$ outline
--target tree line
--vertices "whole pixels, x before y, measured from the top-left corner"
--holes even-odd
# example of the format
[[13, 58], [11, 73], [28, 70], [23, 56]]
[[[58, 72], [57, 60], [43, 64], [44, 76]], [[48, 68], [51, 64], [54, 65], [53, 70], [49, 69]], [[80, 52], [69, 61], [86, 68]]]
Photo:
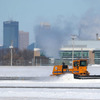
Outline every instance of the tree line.
[[[26, 50], [25, 48], [25, 50], [21, 50], [14, 48], [13, 47], [12, 51], [13, 65], [28, 65], [32, 64], [32, 60], [34, 55], [34, 52], [30, 50]], [[11, 51], [8, 47], [8, 49], [0, 49], [0, 65], [10, 65], [11, 53]]]

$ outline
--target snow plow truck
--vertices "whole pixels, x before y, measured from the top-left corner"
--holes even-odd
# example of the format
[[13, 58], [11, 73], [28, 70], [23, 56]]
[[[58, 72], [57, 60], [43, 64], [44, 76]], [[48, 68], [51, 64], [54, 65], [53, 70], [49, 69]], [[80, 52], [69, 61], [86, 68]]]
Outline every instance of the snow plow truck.
[[76, 60], [73, 60], [73, 67], [72, 65], [73, 69], [72, 67], [70, 70], [68, 65], [65, 65], [65, 63], [62, 63], [62, 65], [55, 65], [53, 68], [53, 70], [52, 75], [55, 76], [65, 74], [71, 73], [74, 74], [74, 78], [77, 79], [100, 79], [100, 75], [89, 75], [91, 74], [87, 71], [87, 67], [88, 63], [87, 59], [80, 59]]

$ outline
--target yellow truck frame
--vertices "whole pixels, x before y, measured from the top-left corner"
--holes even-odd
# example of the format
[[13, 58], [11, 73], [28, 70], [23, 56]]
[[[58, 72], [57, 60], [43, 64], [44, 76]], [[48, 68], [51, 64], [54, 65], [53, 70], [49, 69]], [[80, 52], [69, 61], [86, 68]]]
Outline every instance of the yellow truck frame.
[[72, 73], [76, 75], [85, 76], [89, 76], [89, 72], [87, 70], [87, 66], [88, 62], [87, 64], [87, 59], [80, 59], [76, 60], [73, 60], [73, 68], [71, 69], [70, 70], [68, 65], [62, 66], [64, 65], [55, 65], [53, 69], [52, 75], [60, 75], [66, 73]]

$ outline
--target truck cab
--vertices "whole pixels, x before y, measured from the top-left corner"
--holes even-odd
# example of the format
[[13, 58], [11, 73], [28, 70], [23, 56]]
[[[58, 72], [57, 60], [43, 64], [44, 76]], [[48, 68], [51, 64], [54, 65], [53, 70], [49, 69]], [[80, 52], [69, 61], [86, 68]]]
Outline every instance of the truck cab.
[[87, 59], [81, 59], [77, 60], [73, 60], [73, 69], [70, 69], [68, 70], [73, 72], [71, 73], [78, 75], [85, 76], [89, 74], [87, 70]]

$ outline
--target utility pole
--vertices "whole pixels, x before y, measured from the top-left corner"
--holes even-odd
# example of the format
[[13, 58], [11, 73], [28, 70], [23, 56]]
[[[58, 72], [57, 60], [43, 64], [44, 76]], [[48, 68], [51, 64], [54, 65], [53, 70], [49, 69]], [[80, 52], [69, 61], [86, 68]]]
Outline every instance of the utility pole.
[[13, 55], [12, 51], [13, 47], [13, 42], [11, 42], [11, 46], [8, 47], [11, 49], [11, 65], [12, 67]]
[[83, 49], [81, 47], [81, 58], [83, 58]]
[[74, 54], [74, 41], [76, 37], [76, 35], [72, 35], [72, 50], [73, 48], [72, 53], [72, 66], [73, 66]]

